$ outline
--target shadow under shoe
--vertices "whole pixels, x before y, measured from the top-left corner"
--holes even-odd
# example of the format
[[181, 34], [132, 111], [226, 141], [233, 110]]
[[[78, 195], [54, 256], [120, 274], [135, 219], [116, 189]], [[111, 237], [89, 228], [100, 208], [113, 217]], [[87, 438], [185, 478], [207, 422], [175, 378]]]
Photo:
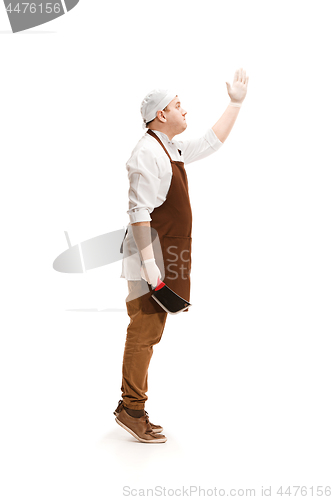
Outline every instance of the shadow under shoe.
[[[113, 412], [116, 417], [119, 415], [120, 411], [122, 411], [124, 408], [124, 404], [123, 400], [119, 400], [118, 405], [115, 411]], [[163, 427], [159, 425], [156, 425], [150, 422], [150, 424], [152, 428], [154, 433], [162, 433], [163, 431]], [[149, 416], [147, 412], [145, 410], [145, 414], [149, 420]]]
[[166, 436], [154, 432], [148, 418], [147, 414], [139, 418], [131, 417], [124, 408], [118, 414], [115, 419], [118, 424], [123, 428], [128, 431], [131, 435], [141, 442], [146, 443], [165, 443], [167, 440]]

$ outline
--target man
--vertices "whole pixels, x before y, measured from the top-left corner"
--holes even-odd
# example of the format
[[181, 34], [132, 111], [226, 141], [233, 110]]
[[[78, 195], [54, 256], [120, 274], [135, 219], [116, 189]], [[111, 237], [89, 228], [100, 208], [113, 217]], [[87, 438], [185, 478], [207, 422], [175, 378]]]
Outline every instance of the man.
[[219, 149], [227, 138], [235, 122], [246, 94], [249, 77], [242, 68], [235, 72], [233, 85], [226, 83], [230, 101], [224, 113], [213, 127], [200, 139], [184, 141], [173, 141], [173, 137], [186, 129], [186, 114], [177, 95], [172, 91], [156, 89], [149, 93], [142, 102], [141, 107], [144, 128], [149, 129], [138, 143], [126, 165], [130, 183], [128, 212], [130, 220], [123, 243], [124, 253], [122, 277], [128, 280], [129, 294], [126, 299], [127, 311], [130, 318], [124, 350], [122, 377], [122, 397], [115, 412], [116, 422], [142, 443], [164, 443], [167, 439], [162, 433], [162, 427], [151, 423], [145, 409], [148, 369], [154, 346], [161, 340], [168, 313], [153, 300], [147, 283], [156, 288], [158, 279], [162, 279], [172, 290], [189, 302], [190, 294], [191, 242], [192, 216], [186, 172], [183, 165], [206, 157]]

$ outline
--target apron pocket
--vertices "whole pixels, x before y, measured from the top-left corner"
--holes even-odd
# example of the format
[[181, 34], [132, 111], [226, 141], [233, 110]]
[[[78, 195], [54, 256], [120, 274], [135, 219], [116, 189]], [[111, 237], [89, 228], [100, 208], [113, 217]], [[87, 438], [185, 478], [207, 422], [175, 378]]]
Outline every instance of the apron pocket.
[[187, 281], [191, 270], [191, 255], [192, 237], [186, 237], [163, 235], [162, 240], [162, 249], [164, 262], [165, 278], [172, 287], [172, 283], [180, 283], [184, 280]]

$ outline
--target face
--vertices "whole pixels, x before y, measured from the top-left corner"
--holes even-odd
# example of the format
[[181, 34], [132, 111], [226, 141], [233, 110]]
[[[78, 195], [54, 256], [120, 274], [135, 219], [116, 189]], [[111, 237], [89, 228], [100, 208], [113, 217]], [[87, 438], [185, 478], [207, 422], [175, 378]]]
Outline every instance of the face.
[[187, 113], [182, 107], [178, 96], [177, 96], [169, 103], [165, 112], [165, 116], [167, 120], [167, 124], [171, 127], [175, 135], [176, 135], [184, 131], [187, 127], [186, 119], [185, 116]]

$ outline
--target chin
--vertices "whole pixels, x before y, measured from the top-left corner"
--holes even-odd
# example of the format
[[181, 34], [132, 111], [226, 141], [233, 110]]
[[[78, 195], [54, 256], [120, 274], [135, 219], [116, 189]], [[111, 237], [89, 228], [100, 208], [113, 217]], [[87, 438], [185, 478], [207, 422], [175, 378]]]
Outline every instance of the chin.
[[187, 127], [187, 123], [183, 123], [179, 128], [176, 134], [174, 135], [178, 135], [180, 134], [184, 131], [185, 131]]

